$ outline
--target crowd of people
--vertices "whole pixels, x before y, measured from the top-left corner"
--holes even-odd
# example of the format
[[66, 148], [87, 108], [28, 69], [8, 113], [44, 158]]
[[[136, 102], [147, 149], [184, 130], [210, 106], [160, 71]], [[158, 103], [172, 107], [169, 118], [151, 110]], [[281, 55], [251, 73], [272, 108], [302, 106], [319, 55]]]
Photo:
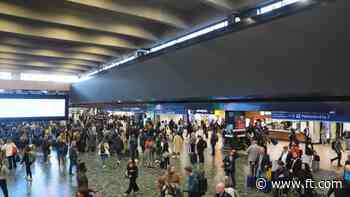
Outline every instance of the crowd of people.
[[[36, 155], [42, 155], [42, 164], [48, 165], [53, 151], [57, 153], [57, 159], [60, 169], [65, 169], [65, 164], [69, 163], [68, 173], [72, 176], [76, 173], [78, 187], [76, 196], [91, 196], [96, 192], [88, 186], [87, 168], [85, 164], [79, 160], [79, 155], [86, 153], [96, 153], [100, 159], [102, 168], [107, 168], [106, 161], [113, 156], [117, 159], [115, 166], [119, 166], [123, 159], [128, 160], [125, 174], [129, 181], [129, 186], [125, 194], [126, 195], [132, 192], [136, 193], [140, 190], [137, 184], [138, 170], [141, 159], [144, 168], [161, 168], [170, 174], [176, 169], [170, 163], [171, 158], [176, 159], [185, 152], [184, 148], [185, 137], [189, 138], [191, 145], [188, 151], [192, 158], [192, 164], [199, 163], [204, 164], [204, 151], [207, 147], [207, 143], [202, 137], [208, 138], [208, 129], [203, 122], [185, 125], [183, 120], [179, 120], [176, 124], [172, 119], [168, 122], [164, 121], [155, 123], [149, 120], [144, 123], [131, 116], [111, 116], [105, 113], [94, 115], [83, 113], [77, 118], [62, 122], [4, 123], [0, 125], [0, 146], [1, 150], [0, 161], [0, 185], [5, 197], [9, 195], [6, 182], [9, 171], [16, 169], [18, 165], [25, 165], [27, 181], [33, 181], [31, 167], [36, 159]], [[177, 196], [185, 191], [192, 197], [205, 195], [204, 189], [199, 189], [200, 186], [207, 185], [201, 180], [206, 180], [203, 172], [197, 174], [191, 167], [187, 167], [185, 171], [189, 173], [189, 189], [181, 188], [179, 184], [174, 190]], [[160, 194], [169, 195], [171, 188], [167, 178], [162, 185], [161, 177], [159, 183]], [[217, 125], [213, 124], [213, 131], [211, 144], [214, 149], [218, 138], [217, 134], [219, 129]], [[188, 130], [186, 136], [183, 134], [184, 130]], [[197, 136], [199, 130], [203, 132]], [[211, 152], [215, 155], [215, 149]]]
[[[266, 128], [261, 127], [261, 123], [257, 121], [256, 125], [248, 127], [251, 134], [251, 143], [247, 150], [248, 156], [248, 161], [250, 172], [247, 179], [247, 185], [251, 187], [256, 187], [256, 180], [260, 178], [267, 180], [267, 184], [263, 191], [264, 192], [270, 192], [272, 189], [271, 181], [299, 181], [305, 188], [294, 188], [294, 191], [285, 188], [281, 189], [276, 188], [272, 191], [274, 197], [285, 196], [292, 192], [301, 197], [309, 197], [323, 196], [315, 188], [307, 187], [307, 180], [314, 180], [314, 172], [317, 172], [320, 168], [320, 155], [315, 151], [309, 131], [309, 128], [305, 128], [303, 132], [302, 132], [304, 140], [302, 143], [297, 136], [296, 132], [293, 128], [289, 135], [289, 145], [283, 147], [278, 160], [273, 161], [270, 157], [267, 150], [267, 143], [271, 143], [276, 144], [278, 140], [269, 138]], [[341, 169], [343, 166], [341, 161], [343, 149], [340, 136], [332, 143], [332, 149], [337, 155], [337, 157], [330, 159], [332, 165], [335, 160], [339, 161], [337, 165], [338, 169], [337, 174], [343, 174], [343, 176], [337, 176], [342, 183], [343, 188], [330, 188], [326, 195], [330, 197], [333, 193], [335, 197], [344, 197], [350, 195], [350, 179], [346, 178], [350, 172], [349, 173], [350, 163], [350, 159], [344, 163], [345, 167]]]
[[[121, 161], [126, 159], [125, 176], [129, 181], [129, 188], [123, 193], [127, 196], [132, 192], [136, 194], [142, 189], [138, 185], [139, 168], [164, 168], [165, 174], [156, 181], [160, 197], [180, 197], [185, 193], [190, 197], [199, 197], [206, 196], [208, 185], [205, 168], [201, 168], [206, 160], [205, 150], [210, 149], [210, 155], [215, 156], [219, 140], [225, 126], [213, 121], [209, 123], [202, 121], [185, 121], [181, 119], [176, 122], [172, 120], [164, 121], [139, 120], [134, 116], [116, 116], [103, 113], [93, 115], [85, 111], [76, 118], [63, 122], [9, 123], [0, 125], [0, 145], [1, 149], [0, 160], [0, 186], [5, 197], [9, 194], [6, 183], [8, 172], [14, 169], [19, 165], [25, 165], [27, 181], [33, 181], [31, 166], [36, 160], [36, 156], [38, 152], [43, 155], [42, 161], [46, 166], [49, 162], [53, 151], [57, 152], [57, 159], [60, 168], [64, 169], [65, 165], [69, 162], [68, 173], [72, 176], [76, 174], [77, 186], [76, 196], [82, 197], [93, 196], [98, 192], [89, 187], [86, 164], [79, 159], [81, 154], [93, 153], [99, 156], [102, 168], [108, 168], [108, 160], [112, 157], [116, 157], [115, 167], [120, 167]], [[305, 143], [299, 142], [293, 130], [290, 135], [290, 145], [284, 147], [278, 160], [274, 162], [269, 156], [267, 143], [277, 144], [276, 140], [269, 137], [267, 128], [261, 126], [261, 122], [257, 121], [254, 125], [249, 125], [246, 132], [247, 138], [247, 148], [249, 172], [247, 179], [247, 187], [255, 187], [255, 180], [262, 177], [270, 181], [275, 180], [286, 180], [297, 179], [303, 181], [313, 178], [313, 172], [318, 170], [317, 164], [320, 158], [314, 149], [309, 136], [305, 131]], [[223, 158], [222, 165], [226, 177], [215, 186], [216, 197], [234, 197], [239, 196], [236, 187], [236, 164], [241, 155], [234, 149], [230, 149]], [[172, 161], [180, 158], [180, 154], [188, 154], [191, 165], [184, 168], [186, 175], [184, 183]], [[330, 161], [338, 160], [338, 165], [341, 166], [341, 144], [338, 138], [332, 146], [338, 156]], [[315, 196], [316, 190], [296, 190], [298, 196]], [[345, 178], [349, 176], [349, 162], [344, 168], [344, 176], [340, 177], [345, 185], [350, 181]], [[292, 191], [273, 189], [273, 196], [282, 196]], [[330, 190], [329, 193], [335, 193], [337, 197], [350, 190]], [[272, 187], [266, 187], [262, 192], [271, 192]], [[188, 146], [183, 144], [188, 142]], [[189, 150], [184, 150], [186, 146]]]

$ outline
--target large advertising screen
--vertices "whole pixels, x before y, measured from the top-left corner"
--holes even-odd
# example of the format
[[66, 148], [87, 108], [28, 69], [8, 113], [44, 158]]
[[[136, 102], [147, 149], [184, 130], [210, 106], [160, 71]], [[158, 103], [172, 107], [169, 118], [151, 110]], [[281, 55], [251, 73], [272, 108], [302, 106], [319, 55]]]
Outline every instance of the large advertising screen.
[[26, 120], [63, 120], [67, 118], [67, 112], [68, 108], [67, 103], [67, 98], [59, 96], [50, 96], [52, 97], [44, 96], [36, 96], [34, 97], [26, 95], [27, 96], [7, 97], [0, 97], [0, 120], [13, 120], [17, 119]]

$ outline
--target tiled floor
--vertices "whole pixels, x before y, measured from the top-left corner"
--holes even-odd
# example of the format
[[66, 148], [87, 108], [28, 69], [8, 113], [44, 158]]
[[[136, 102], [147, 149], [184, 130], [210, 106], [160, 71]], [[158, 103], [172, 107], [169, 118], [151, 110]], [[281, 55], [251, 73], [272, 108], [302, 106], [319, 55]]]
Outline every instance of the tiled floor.
[[[70, 177], [67, 172], [67, 169], [60, 169], [54, 154], [49, 165], [43, 165], [39, 156], [37, 163], [33, 167], [33, 184], [28, 184], [24, 179], [24, 169], [23, 167], [11, 172], [11, 177], [8, 183], [11, 197], [23, 197], [27, 196], [36, 197], [46, 196], [53, 197], [65, 197], [72, 196], [76, 188], [76, 184], [75, 177]], [[84, 154], [79, 158], [87, 163], [89, 180], [90, 186], [102, 192], [104, 197], [115, 197], [122, 196], [128, 185], [128, 180], [124, 178], [126, 161], [123, 161], [119, 167], [115, 167], [115, 158], [110, 158], [105, 169], [101, 169], [101, 164], [98, 158], [95, 154]], [[217, 153], [214, 158], [207, 154], [204, 167], [209, 181], [209, 190], [206, 196], [213, 196], [214, 192], [215, 184], [219, 181], [223, 180], [224, 176], [223, 169], [221, 168], [222, 162], [222, 156], [220, 147], [217, 147]], [[140, 167], [140, 175], [137, 181], [141, 190], [139, 196], [148, 197], [155, 197], [159, 196], [157, 191], [155, 181], [157, 177], [163, 174], [163, 170]], [[272, 195], [257, 192], [253, 190], [247, 190], [245, 184], [247, 165], [246, 157], [243, 155], [239, 160], [237, 167], [237, 186], [241, 196], [257, 197], [264, 196], [270, 196]], [[316, 146], [316, 150], [321, 154], [322, 165], [320, 166], [324, 169], [335, 169], [335, 167], [330, 167], [329, 161], [326, 158], [333, 155], [329, 147]], [[175, 165], [182, 177], [184, 177], [183, 167], [190, 164], [186, 154], [183, 154], [180, 159], [172, 159], [171, 163]], [[287, 143], [281, 142], [276, 146], [269, 147], [269, 152], [272, 158], [276, 159], [280, 152], [282, 146]], [[321, 170], [316, 176], [320, 178], [330, 178], [332, 171]], [[208, 148], [207, 153], [210, 153], [210, 148]], [[139, 165], [142, 166], [142, 158]]]

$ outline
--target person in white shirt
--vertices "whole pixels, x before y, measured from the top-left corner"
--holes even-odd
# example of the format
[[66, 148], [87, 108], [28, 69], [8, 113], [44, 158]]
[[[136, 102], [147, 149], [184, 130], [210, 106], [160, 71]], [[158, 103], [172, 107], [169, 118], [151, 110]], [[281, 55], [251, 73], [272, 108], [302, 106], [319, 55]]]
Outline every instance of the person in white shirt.
[[2, 147], [2, 150], [5, 151], [5, 155], [8, 160], [9, 166], [10, 171], [14, 166], [14, 168], [18, 167], [16, 165], [15, 157], [17, 153], [17, 149], [16, 145], [11, 141], [13, 140], [7, 140], [6, 144]]

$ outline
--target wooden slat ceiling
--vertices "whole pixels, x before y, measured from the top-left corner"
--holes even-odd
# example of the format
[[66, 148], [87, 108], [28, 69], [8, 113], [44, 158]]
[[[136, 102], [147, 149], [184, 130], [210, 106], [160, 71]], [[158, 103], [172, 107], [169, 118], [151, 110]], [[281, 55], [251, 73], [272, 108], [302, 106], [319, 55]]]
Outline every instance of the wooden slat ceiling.
[[259, 0], [48, 0], [0, 0], [0, 71], [23, 72], [40, 72], [81, 74], [121, 56], [134, 51], [139, 48], [152, 46], [163, 39], [178, 35], [208, 22], [221, 19], [241, 7], [255, 3]]

